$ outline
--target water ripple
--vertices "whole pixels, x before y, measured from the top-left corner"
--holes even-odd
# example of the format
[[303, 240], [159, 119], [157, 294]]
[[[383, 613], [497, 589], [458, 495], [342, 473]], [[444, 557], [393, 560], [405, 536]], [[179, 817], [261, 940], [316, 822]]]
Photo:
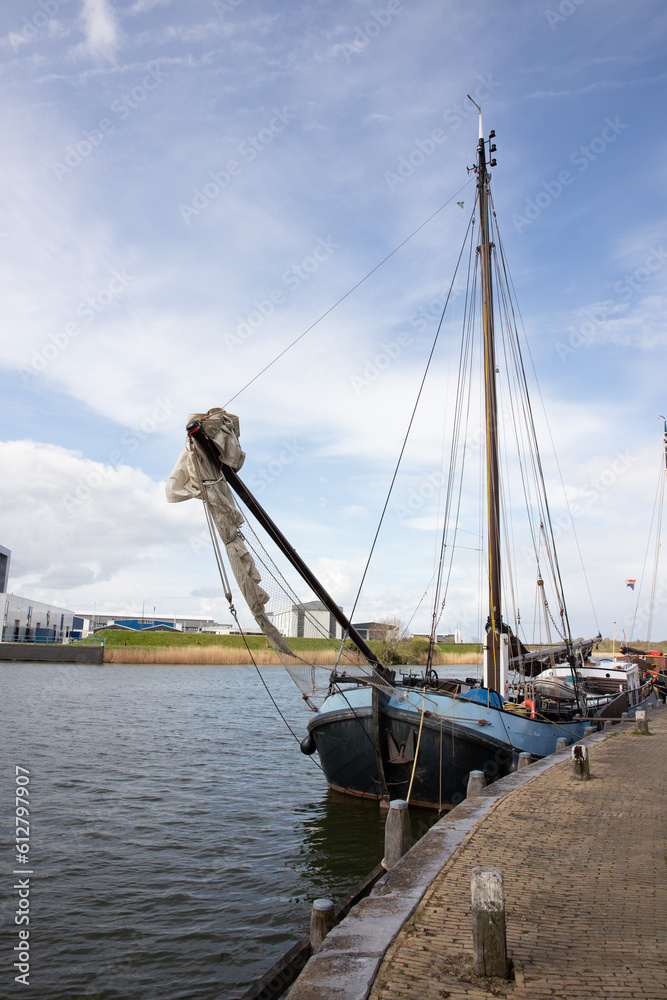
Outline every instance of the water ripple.
[[[247, 667], [0, 664], [2, 703], [0, 811], [4, 887], [11, 886], [14, 765], [30, 768], [31, 850], [31, 985], [20, 989], [25, 1000], [91, 1000], [220, 1000], [237, 997], [307, 930], [311, 900], [325, 894], [339, 899], [377, 864], [382, 854], [382, 821], [377, 805], [331, 795], [314, 761], [303, 756], [273, 708], [254, 670]], [[266, 667], [262, 673], [296, 733], [304, 735], [308, 719], [299, 693], [281, 668]], [[0, 907], [4, 984], [17, 940], [13, 901]]]

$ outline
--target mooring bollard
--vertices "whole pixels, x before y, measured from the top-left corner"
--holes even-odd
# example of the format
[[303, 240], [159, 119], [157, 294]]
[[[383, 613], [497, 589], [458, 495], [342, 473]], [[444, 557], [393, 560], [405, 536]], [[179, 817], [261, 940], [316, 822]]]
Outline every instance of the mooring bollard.
[[629, 713], [624, 711], [621, 715], [621, 722], [627, 722], [629, 719]]
[[471, 873], [471, 886], [473, 933], [473, 969], [476, 976], [507, 978], [508, 971], [504, 893], [502, 872], [498, 868], [488, 867], [474, 867]]
[[518, 763], [517, 768], [522, 769], [528, 766], [532, 763], [532, 755], [528, 752], [521, 752], [518, 757]]
[[467, 798], [477, 795], [486, 787], [486, 781], [484, 772], [479, 770], [470, 771], [467, 787]]
[[573, 776], [576, 780], [590, 780], [590, 768], [588, 752], [588, 748], [576, 743], [572, 748]]
[[388, 869], [394, 866], [401, 857], [411, 848], [411, 828], [407, 801], [397, 799], [391, 801], [385, 823], [385, 856], [382, 861], [383, 866]]
[[584, 729], [583, 737], [585, 737], [595, 734], [597, 731], [596, 727], [592, 726], [589, 726]]
[[603, 724], [603, 730], [610, 730], [613, 724], [612, 720], [606, 719]]
[[642, 710], [637, 710], [635, 713], [636, 732], [643, 735], [649, 735], [648, 721], [646, 717], [646, 711]]
[[310, 933], [310, 938], [311, 950], [313, 954], [318, 951], [324, 939], [333, 927], [334, 923], [334, 905], [332, 901], [327, 899], [316, 899], [313, 903], [311, 912]]
[[568, 738], [564, 737], [559, 737], [556, 742], [556, 752], [566, 748], [569, 744]]

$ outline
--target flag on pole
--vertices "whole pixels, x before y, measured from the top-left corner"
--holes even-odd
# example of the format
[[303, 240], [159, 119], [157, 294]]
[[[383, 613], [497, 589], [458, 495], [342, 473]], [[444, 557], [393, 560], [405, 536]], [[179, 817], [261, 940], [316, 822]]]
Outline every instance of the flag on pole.
[[628, 587], [633, 590], [634, 590], [636, 579], [627, 579], [625, 582], [627, 587]]

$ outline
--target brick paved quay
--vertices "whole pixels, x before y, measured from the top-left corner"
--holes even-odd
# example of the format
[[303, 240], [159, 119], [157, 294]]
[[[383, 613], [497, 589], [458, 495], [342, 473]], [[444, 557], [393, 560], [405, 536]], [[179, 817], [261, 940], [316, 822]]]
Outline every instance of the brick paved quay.
[[[582, 741], [589, 746], [591, 781], [574, 781], [569, 749], [495, 783], [442, 818], [325, 940], [290, 991], [290, 1000], [487, 1000], [493, 995], [518, 1000], [624, 1000], [628, 998], [667, 1000], [667, 708], [649, 713], [650, 736], [633, 735], [634, 726], [628, 723]], [[514, 981], [476, 979], [472, 974], [471, 869], [478, 865], [495, 865], [503, 871], [506, 904], [508, 952], [517, 969]]]
[[[499, 800], [434, 879], [424, 898], [387, 953], [371, 991], [370, 1000], [439, 1000], [447, 997], [486, 1000], [492, 995], [534, 1000], [587, 998], [667, 998], [667, 710], [649, 715], [651, 737], [632, 735], [632, 728], [616, 732], [590, 748], [591, 781], [574, 781], [570, 761], [561, 762]], [[498, 866], [504, 874], [508, 951], [518, 969], [515, 984], [467, 979], [472, 970], [470, 869], [479, 864]]]

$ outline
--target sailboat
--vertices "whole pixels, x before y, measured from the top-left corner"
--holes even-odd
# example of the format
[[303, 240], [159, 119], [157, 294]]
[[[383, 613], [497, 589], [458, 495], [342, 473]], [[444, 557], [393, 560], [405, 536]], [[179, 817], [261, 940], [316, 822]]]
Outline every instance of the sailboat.
[[[555, 751], [559, 738], [571, 744], [580, 739], [602, 705], [588, 705], [576, 675], [600, 637], [573, 640], [569, 624], [534, 425], [508, 281], [502, 285], [498, 302], [494, 301], [494, 288], [507, 272], [490, 193], [495, 131], [485, 138], [479, 111], [480, 128], [475, 161], [476, 203], [467, 232], [469, 280], [477, 289], [466, 298], [455, 412], [457, 428], [451, 453], [450, 479], [440, 551], [427, 664], [421, 674], [402, 673], [385, 663], [318, 580], [239, 476], [245, 457], [240, 447], [238, 418], [218, 408], [192, 416], [187, 425], [187, 444], [168, 482], [166, 495], [171, 502], [197, 497], [203, 501], [225, 593], [236, 616], [221, 540], [235, 578], [255, 619], [301, 689], [312, 714], [300, 749], [306, 754], [316, 753], [331, 789], [388, 803], [392, 799], [406, 799], [414, 806], [440, 810], [450, 809], [464, 799], [470, 771], [483, 771], [489, 782], [514, 770], [521, 752], [539, 759]], [[433, 666], [438, 623], [447, 602], [448, 563], [456, 551], [461, 509], [467, 502], [461, 490], [466, 415], [470, 410], [473, 353], [481, 357], [484, 436], [485, 611], [484, 682], [441, 680]], [[529, 526], [538, 565], [535, 581], [546, 626], [557, 630], [561, 641], [533, 650], [520, 637], [520, 614], [504, 615], [503, 535], [509, 534], [502, 514], [510, 504], [501, 481], [497, 378], [500, 363], [494, 321], [497, 313], [512, 333], [502, 344], [502, 366], [514, 361], [514, 382], [524, 429], [515, 433], [527, 452], [513, 471], [525, 494], [535, 500], [536, 512]], [[309, 661], [280, 626], [288, 612], [298, 616], [300, 636], [328, 635], [336, 656], [328, 668]], [[535, 675], [564, 663], [574, 680], [570, 699], [542, 697], [530, 687]], [[305, 602], [288, 573], [279, 568], [273, 555], [264, 549], [260, 536], [266, 536], [288, 566], [308, 588], [315, 600]], [[475, 346], [473, 328], [481, 318], [481, 346]], [[556, 597], [547, 600], [546, 577]], [[269, 578], [279, 590], [269, 593]]]
[[[663, 423], [663, 435], [661, 460], [656, 497], [645, 561], [645, 569], [651, 545], [654, 544], [652, 573], [650, 579], [650, 594], [644, 617], [646, 622], [646, 646], [650, 647], [654, 613], [656, 607], [664, 597], [664, 583], [660, 594], [658, 587], [662, 548], [661, 542], [663, 517], [665, 505], [665, 491], [667, 483], [667, 418], [660, 416]], [[643, 676], [653, 681], [654, 685], [663, 699], [667, 698], [667, 656], [663, 650], [640, 649], [623, 643], [621, 653], [641, 670]], [[641, 619], [639, 607], [644, 579], [644, 570], [642, 574], [636, 594], [636, 604], [631, 628], [633, 634]]]

